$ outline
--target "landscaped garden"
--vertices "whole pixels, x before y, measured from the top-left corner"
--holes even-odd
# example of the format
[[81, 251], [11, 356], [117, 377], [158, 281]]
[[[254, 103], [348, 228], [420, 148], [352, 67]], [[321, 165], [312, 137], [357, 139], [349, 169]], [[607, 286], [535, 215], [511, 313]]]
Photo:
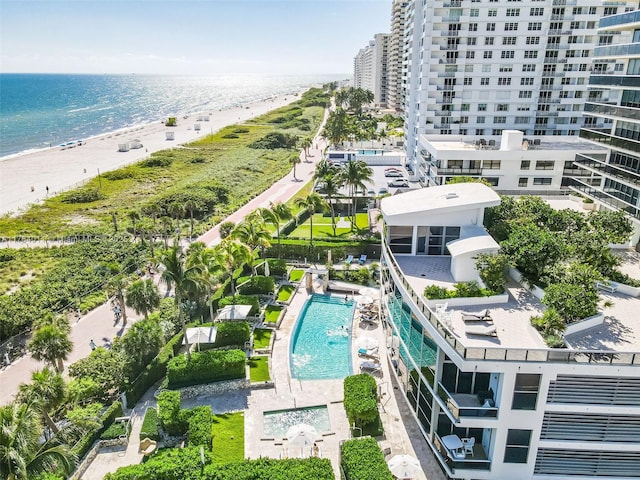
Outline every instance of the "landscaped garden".
[[265, 349], [269, 348], [271, 341], [273, 331], [272, 329], [256, 328], [253, 333], [254, 343], [253, 348], [258, 350]]
[[269, 356], [253, 356], [248, 360], [248, 364], [250, 369], [250, 378], [251, 382], [263, 382], [268, 381], [271, 379], [269, 371], [268, 360]]
[[264, 322], [268, 324], [275, 324], [277, 323], [281, 313], [285, 306], [272, 304], [266, 306], [264, 311], [265, 315], [264, 318]]
[[285, 285], [281, 285], [277, 292], [276, 299], [279, 302], [285, 303], [288, 302], [295, 291], [296, 287], [295, 285], [283, 284]]

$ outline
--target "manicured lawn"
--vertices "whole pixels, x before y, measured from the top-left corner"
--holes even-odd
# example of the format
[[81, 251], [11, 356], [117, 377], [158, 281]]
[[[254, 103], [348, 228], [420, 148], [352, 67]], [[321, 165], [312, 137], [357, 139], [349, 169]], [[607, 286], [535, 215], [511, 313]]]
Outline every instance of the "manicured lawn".
[[279, 289], [277, 293], [277, 301], [283, 302], [287, 302], [291, 297], [296, 287], [293, 285], [282, 285]]
[[261, 349], [268, 348], [270, 344], [271, 339], [272, 331], [271, 329], [264, 329], [256, 328], [253, 333], [254, 339], [254, 349]]
[[382, 423], [380, 416], [378, 416], [373, 422], [362, 428], [362, 435], [360, 434], [360, 430], [356, 428], [357, 429], [352, 429], [352, 434], [354, 437], [365, 436], [377, 437], [383, 435], [384, 431]]
[[260, 382], [269, 381], [270, 377], [268, 365], [268, 356], [255, 356], [248, 360], [248, 362], [250, 369], [250, 380], [253, 382]]
[[[331, 218], [322, 214], [315, 214], [313, 217], [313, 234], [314, 238], [329, 237], [334, 237], [333, 233], [333, 229], [331, 225]], [[308, 238], [310, 233], [310, 221], [308, 220], [303, 224], [298, 226], [289, 236], [296, 238]], [[356, 225], [359, 231], [368, 231], [368, 213], [358, 213], [356, 216]], [[350, 228], [336, 228], [336, 237], [347, 238], [353, 234]], [[343, 220], [348, 220], [345, 216]]]
[[280, 314], [284, 307], [279, 305], [268, 305], [265, 309], [265, 322], [268, 323], [276, 324], [280, 315]]
[[302, 278], [305, 272], [301, 269], [292, 269], [289, 275], [289, 281], [294, 282], [299, 282]]
[[212, 455], [214, 463], [223, 463], [240, 462], [244, 460], [244, 412], [238, 412], [236, 413], [222, 414], [213, 416], [212, 439]]

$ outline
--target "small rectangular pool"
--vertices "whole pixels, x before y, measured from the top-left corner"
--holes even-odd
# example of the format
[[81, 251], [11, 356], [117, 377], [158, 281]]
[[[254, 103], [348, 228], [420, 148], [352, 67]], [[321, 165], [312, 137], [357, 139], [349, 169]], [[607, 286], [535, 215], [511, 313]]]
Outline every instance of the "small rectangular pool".
[[317, 295], [312, 295], [305, 304], [296, 322], [292, 336], [290, 348], [290, 366], [292, 378], [304, 380], [331, 379], [343, 378], [352, 374], [351, 357], [351, 331], [354, 312], [354, 301], [341, 296]]
[[317, 406], [285, 410], [267, 411], [263, 412], [264, 428], [264, 436], [282, 437], [286, 436], [288, 429], [294, 425], [305, 424], [315, 427], [317, 431], [321, 433], [330, 431], [330, 424], [328, 410], [326, 405]]

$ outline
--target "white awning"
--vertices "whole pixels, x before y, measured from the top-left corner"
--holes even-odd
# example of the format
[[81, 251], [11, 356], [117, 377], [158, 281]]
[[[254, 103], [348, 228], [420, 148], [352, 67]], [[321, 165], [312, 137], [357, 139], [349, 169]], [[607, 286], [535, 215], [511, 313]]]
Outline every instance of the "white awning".
[[223, 307], [220, 311], [219, 309], [217, 320], [243, 320], [248, 317], [252, 307], [251, 305], [230, 305]]
[[[216, 327], [195, 327], [193, 328], [188, 328], [186, 332], [186, 337], [189, 344], [211, 344], [215, 342], [217, 331]], [[184, 338], [182, 344], [186, 344], [185, 340]]]
[[456, 257], [465, 254], [478, 252], [498, 250], [500, 245], [488, 234], [458, 239], [447, 243], [447, 247], [452, 257]]

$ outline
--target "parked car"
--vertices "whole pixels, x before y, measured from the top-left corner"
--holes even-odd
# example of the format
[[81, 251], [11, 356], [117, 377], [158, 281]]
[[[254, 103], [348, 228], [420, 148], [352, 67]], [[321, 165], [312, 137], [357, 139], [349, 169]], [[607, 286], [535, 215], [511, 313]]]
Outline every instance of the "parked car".
[[409, 184], [408, 180], [404, 179], [399, 179], [388, 182], [388, 187], [401, 188], [408, 188]]
[[367, 193], [368, 196], [375, 196], [375, 190], [368, 190]]
[[403, 173], [400, 171], [395, 170], [385, 171], [385, 177], [403, 177]]
[[380, 195], [384, 195], [388, 193], [388, 189], [386, 188], [380, 188], [378, 194]]
[[388, 167], [384, 170], [385, 172], [394, 170], [397, 171], [401, 171], [401, 168], [399, 167]]

